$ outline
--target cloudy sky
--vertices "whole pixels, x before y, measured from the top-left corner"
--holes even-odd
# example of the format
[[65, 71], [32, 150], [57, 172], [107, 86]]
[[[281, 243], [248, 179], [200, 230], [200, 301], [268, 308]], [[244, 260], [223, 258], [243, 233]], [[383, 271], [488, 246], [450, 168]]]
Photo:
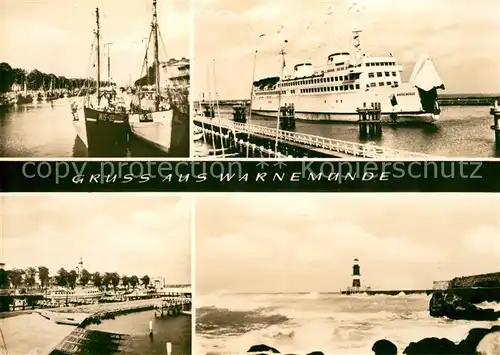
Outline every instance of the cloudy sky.
[[187, 199], [164, 195], [157, 196], [130, 194], [126, 195], [102, 194], [86, 194], [30, 195], [0, 196], [2, 215], [0, 260], [6, 263], [7, 268], [25, 268], [31, 266], [47, 266], [53, 275], [59, 268], [74, 269], [81, 257], [86, 269], [91, 272], [116, 272], [120, 274], [142, 276], [146, 274], [152, 277], [161, 276], [166, 278], [167, 283], [190, 283], [190, 218], [191, 204]]
[[[152, 0], [73, 0], [69, 1], [53, 0], [0, 0], [0, 29], [3, 34], [0, 39], [0, 62], [6, 62], [15, 67], [22, 67], [30, 70], [36, 68], [42, 71], [70, 77], [82, 77], [94, 75], [92, 67], [88, 65], [95, 26], [95, 7], [99, 6], [101, 17], [101, 35], [104, 43], [111, 42], [111, 66], [112, 76], [119, 82], [128, 82], [130, 74], [133, 80], [140, 75], [146, 46], [141, 41], [149, 35], [152, 16]], [[158, 12], [160, 29], [169, 57], [189, 57], [189, 11], [188, 0], [158, 0]], [[165, 52], [160, 50], [160, 59], [165, 60]], [[106, 68], [102, 74], [107, 77]], [[101, 62], [107, 63], [106, 56]]]
[[454, 277], [479, 273], [500, 271], [500, 199], [499, 195], [443, 194], [291, 194], [257, 195], [232, 194], [203, 196], [197, 199], [196, 222], [197, 250], [196, 263], [197, 273], [196, 286], [200, 293], [223, 292], [335, 292], [350, 285], [353, 259], [358, 257], [361, 267], [362, 283], [375, 289], [430, 288], [434, 280], [448, 280]]
[[[405, 69], [403, 77], [405, 81], [410, 75], [413, 65], [421, 53], [427, 53], [433, 60], [445, 83], [448, 93], [483, 93], [500, 92], [500, 41], [498, 41], [500, 4], [497, 0], [318, 0], [264, 0], [244, 1], [222, 0], [194, 0], [195, 26], [194, 98], [199, 98], [202, 92], [207, 92], [209, 76], [213, 95], [214, 70], [215, 66], [215, 86], [220, 98], [247, 98], [250, 94], [254, 53], [258, 49], [256, 64], [256, 77], [279, 74], [280, 63], [277, 55], [284, 40], [289, 40], [286, 50], [289, 67], [307, 60], [317, 65], [325, 65], [328, 54], [345, 50], [352, 51], [352, 27], [362, 28], [361, 43], [366, 53], [373, 55], [387, 55], [392, 52]], [[348, 11], [354, 1], [358, 3]]]

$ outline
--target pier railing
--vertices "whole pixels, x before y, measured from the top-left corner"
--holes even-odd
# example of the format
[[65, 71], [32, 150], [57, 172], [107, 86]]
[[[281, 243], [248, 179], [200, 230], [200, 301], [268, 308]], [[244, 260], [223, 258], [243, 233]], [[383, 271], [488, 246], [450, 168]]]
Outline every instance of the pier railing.
[[335, 153], [339, 153], [361, 158], [382, 159], [407, 158], [429, 158], [429, 155], [384, 147], [340, 140], [319, 136], [296, 132], [281, 130], [277, 130], [273, 128], [245, 123], [239, 123], [228, 120], [218, 119], [210, 119], [202, 116], [198, 116], [193, 119], [204, 124], [206, 129], [213, 125], [220, 126], [236, 133], [249, 133], [268, 137], [272, 139], [278, 138], [280, 140], [309, 146]]

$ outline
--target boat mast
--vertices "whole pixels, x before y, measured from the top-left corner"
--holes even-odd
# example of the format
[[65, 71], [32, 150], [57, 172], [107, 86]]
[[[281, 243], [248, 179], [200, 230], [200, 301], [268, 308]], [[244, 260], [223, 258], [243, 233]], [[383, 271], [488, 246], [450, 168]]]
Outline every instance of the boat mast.
[[354, 43], [355, 51], [355, 60], [356, 64], [359, 64], [363, 56], [363, 50], [362, 50], [360, 41], [359, 37], [359, 33], [363, 32], [362, 31], [361, 29], [356, 29], [356, 28], [352, 30]]
[[157, 0], [153, 0], [153, 21], [152, 25], [154, 33], [154, 59], [155, 69], [156, 85], [156, 89], [157, 97], [155, 103], [157, 111], [159, 108], [160, 96], [160, 79], [159, 60], [158, 29], [157, 14], [157, 10], [156, 6], [157, 4]]
[[[256, 49], [254, 55], [253, 69], [251, 86], [249, 114], [248, 120], [248, 124], [250, 124], [251, 117], [252, 113], [252, 107], [254, 91], [255, 72], [257, 55], [258, 51]], [[248, 130], [247, 141], [249, 141], [250, 134], [250, 130]], [[249, 145], [247, 145], [247, 156], [248, 158], [249, 150]]]
[[108, 65], [107, 71], [108, 69], [108, 85], [111, 85], [111, 69], [110, 52], [110, 46], [114, 43], [109, 42], [104, 44], [105, 48], [107, 48], [107, 53], [108, 61], [107, 65]]
[[282, 56], [282, 63], [281, 67], [279, 80], [278, 85], [278, 100], [277, 121], [276, 131], [275, 152], [275, 153], [277, 157], [278, 149], [278, 135], [280, 127], [281, 104], [282, 88], [282, 82], [284, 71], [285, 65], [286, 67], [285, 58], [285, 44], [288, 42], [285, 39], [282, 49], [279, 54]]
[[97, 99], [98, 107], [100, 104], [100, 36], [99, 15], [99, 9], [97, 6], [96, 11], [96, 29], [95, 33], [96, 37], [97, 47], [96, 52], [97, 50]]

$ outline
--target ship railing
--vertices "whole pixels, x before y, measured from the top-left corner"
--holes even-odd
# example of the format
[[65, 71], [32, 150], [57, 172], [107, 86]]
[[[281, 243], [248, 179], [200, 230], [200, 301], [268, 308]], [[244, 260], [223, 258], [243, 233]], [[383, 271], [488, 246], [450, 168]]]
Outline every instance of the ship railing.
[[227, 120], [216, 118], [212, 120], [198, 115], [195, 119], [206, 124], [216, 124], [230, 130], [248, 133], [258, 134], [272, 138], [277, 138], [281, 140], [309, 146], [329, 151], [348, 155], [360, 158], [383, 159], [406, 158], [424, 158], [429, 156], [424, 154], [384, 147], [340, 140], [302, 133], [280, 130], [277, 133], [275, 128], [273, 128], [245, 123], [239, 123]]

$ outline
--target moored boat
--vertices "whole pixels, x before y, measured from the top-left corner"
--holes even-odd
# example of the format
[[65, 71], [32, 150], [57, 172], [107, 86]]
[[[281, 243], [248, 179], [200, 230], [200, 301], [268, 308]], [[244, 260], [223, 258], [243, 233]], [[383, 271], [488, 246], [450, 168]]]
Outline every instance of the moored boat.
[[[95, 30], [97, 59], [96, 58], [97, 76], [96, 84], [97, 86], [97, 95], [95, 104], [88, 95], [84, 104], [83, 111], [85, 119], [85, 124], [88, 150], [89, 156], [108, 157], [122, 157], [127, 155], [128, 147], [128, 135], [129, 131], [128, 120], [128, 114], [125, 107], [117, 105], [113, 102], [116, 98], [116, 90], [110, 89], [105, 92], [101, 91], [100, 60], [100, 38], [99, 9], [96, 7], [96, 32]], [[107, 101], [107, 105], [101, 103], [102, 96], [106, 96]]]
[[[172, 133], [173, 110], [170, 95], [166, 97], [162, 97], [160, 87], [160, 68], [158, 44], [158, 38], [159, 34], [156, 5], [156, 0], [153, 0], [153, 20], [151, 26], [151, 33], [149, 37], [154, 39], [154, 53], [155, 85], [154, 92], [148, 92], [144, 93], [140, 85], [137, 98], [139, 102], [135, 105], [131, 105], [132, 109], [129, 118], [129, 124], [131, 132], [138, 138], [151, 144], [165, 153], [170, 152]], [[149, 96], [152, 101], [152, 109], [143, 109], [143, 101], [140, 96]], [[146, 62], [146, 70], [149, 74], [149, 69]], [[148, 52], [149, 43], [146, 50]]]

